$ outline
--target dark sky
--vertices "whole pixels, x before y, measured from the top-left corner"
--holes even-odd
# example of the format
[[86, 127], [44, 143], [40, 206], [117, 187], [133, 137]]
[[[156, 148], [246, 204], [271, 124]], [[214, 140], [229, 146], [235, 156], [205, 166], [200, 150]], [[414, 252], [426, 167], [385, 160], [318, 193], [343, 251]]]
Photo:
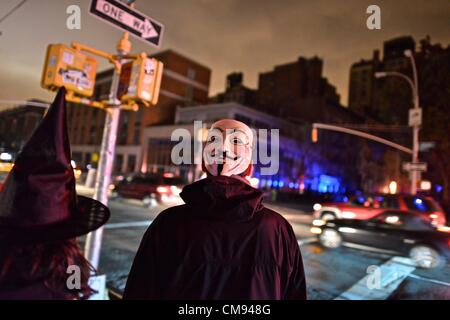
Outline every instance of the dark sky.
[[[446, 0], [395, 0], [388, 1], [340, 0], [137, 0], [137, 9], [162, 22], [166, 26], [162, 49], [171, 48], [211, 68], [212, 72], [211, 95], [223, 90], [226, 74], [233, 71], [244, 71], [244, 82], [251, 87], [257, 87], [258, 72], [271, 70], [275, 65], [294, 61], [300, 56], [310, 57], [316, 55], [324, 59], [324, 74], [337, 88], [343, 103], [347, 104], [349, 70], [350, 64], [364, 58], [370, 58], [373, 49], [382, 47], [383, 40], [404, 35], [412, 35], [418, 40], [429, 34], [433, 41], [450, 44], [450, 2]], [[62, 43], [69, 44], [73, 39], [112, 53], [121, 34], [118, 30], [88, 15], [89, 0], [29, 0], [18, 11], [0, 25], [0, 85], [0, 100], [14, 100], [32, 98], [50, 99], [53, 95], [40, 88], [40, 80], [46, 47], [50, 43]], [[66, 8], [73, 4], [79, 4], [82, 11], [82, 29], [73, 31], [66, 29]], [[370, 31], [366, 26], [366, 9], [371, 3], [381, 6], [382, 29]], [[0, 16], [16, 5], [20, 0], [0, 0]], [[154, 53], [155, 49], [134, 39], [134, 52], [143, 51]], [[108, 64], [102, 63], [101, 68], [105, 68]]]

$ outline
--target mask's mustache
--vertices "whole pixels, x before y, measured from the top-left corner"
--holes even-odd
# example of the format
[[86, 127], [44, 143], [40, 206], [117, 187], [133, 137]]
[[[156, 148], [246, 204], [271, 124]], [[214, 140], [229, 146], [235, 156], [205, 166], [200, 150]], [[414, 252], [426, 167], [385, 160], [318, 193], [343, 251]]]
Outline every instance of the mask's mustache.
[[[222, 151], [222, 158], [226, 158], [234, 161], [238, 160], [240, 157], [236, 155], [235, 157], [230, 156], [225, 150], [223, 153]], [[216, 153], [212, 153], [211, 155], [212, 157], [216, 157]]]

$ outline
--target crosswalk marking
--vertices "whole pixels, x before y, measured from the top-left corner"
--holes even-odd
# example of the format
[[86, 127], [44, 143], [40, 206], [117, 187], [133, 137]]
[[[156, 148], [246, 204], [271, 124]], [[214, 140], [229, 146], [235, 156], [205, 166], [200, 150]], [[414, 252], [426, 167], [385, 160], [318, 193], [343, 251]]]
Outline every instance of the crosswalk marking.
[[430, 282], [436, 284], [450, 287], [450, 283], [438, 280], [428, 278], [420, 276], [414, 274], [410, 274], [408, 277], [421, 280], [424, 281]]
[[306, 244], [313, 243], [318, 241], [317, 237], [307, 237], [309, 238], [305, 238], [298, 240], [299, 247], [300, 246], [304, 245]]
[[115, 229], [133, 227], [145, 227], [150, 225], [153, 220], [148, 220], [144, 221], [129, 222], [123, 223], [115, 223], [107, 224], [103, 227], [106, 229]]

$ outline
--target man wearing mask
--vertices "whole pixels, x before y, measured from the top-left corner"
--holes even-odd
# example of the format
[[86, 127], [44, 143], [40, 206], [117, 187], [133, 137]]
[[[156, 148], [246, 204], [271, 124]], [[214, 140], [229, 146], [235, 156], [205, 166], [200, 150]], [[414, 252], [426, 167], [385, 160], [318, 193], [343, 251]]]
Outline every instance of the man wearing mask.
[[296, 238], [291, 225], [280, 215], [262, 205], [262, 192], [252, 187], [245, 178], [251, 174], [252, 166], [253, 133], [247, 125], [236, 120], [224, 119], [213, 124], [209, 133], [204, 150], [202, 167], [208, 177], [185, 187], [180, 195], [186, 204], [170, 208], [160, 213], [145, 233], [133, 264], [124, 293], [124, 299], [158, 299], [191, 300], [205, 299], [234, 300], [266, 299], [270, 300], [293, 299], [306, 299], [306, 286], [302, 258]]

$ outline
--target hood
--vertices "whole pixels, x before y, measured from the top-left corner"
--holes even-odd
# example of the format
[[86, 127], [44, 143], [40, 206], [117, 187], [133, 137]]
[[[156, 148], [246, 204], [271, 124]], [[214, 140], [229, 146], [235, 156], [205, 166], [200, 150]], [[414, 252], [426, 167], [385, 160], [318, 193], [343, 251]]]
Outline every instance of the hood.
[[186, 204], [192, 207], [194, 214], [205, 215], [211, 218], [223, 220], [248, 220], [252, 218], [255, 213], [263, 208], [262, 203], [262, 192], [252, 187], [242, 178], [238, 176], [211, 176], [184, 187], [180, 195]]

